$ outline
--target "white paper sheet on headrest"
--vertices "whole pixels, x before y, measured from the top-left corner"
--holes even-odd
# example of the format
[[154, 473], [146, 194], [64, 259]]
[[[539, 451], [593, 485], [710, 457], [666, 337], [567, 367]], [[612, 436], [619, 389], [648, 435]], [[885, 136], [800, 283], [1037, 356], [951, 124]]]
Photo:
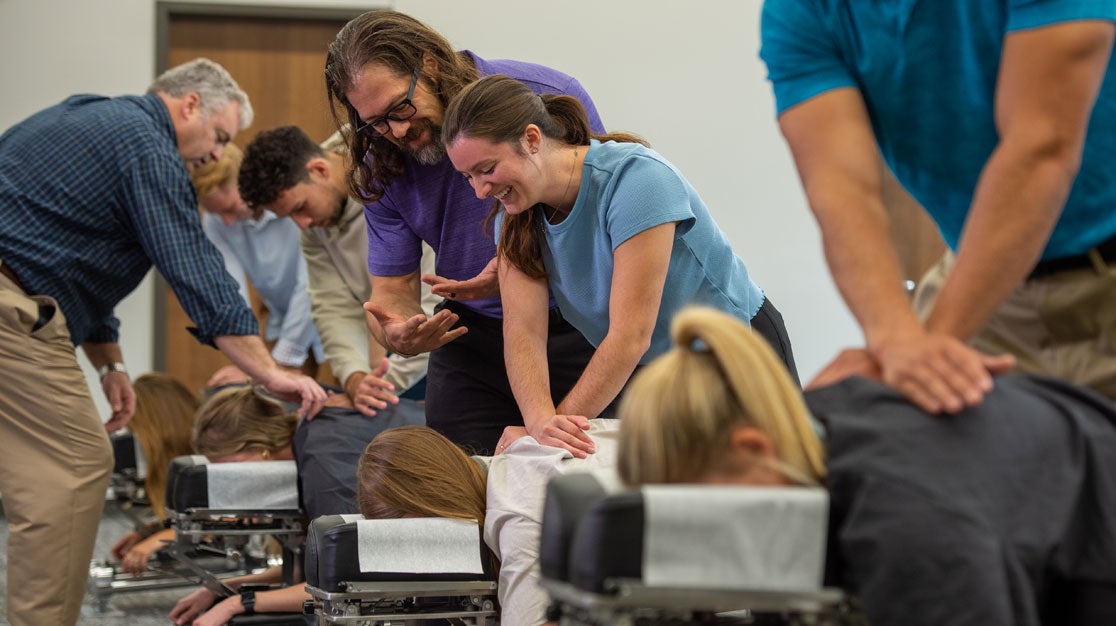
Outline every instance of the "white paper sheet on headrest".
[[206, 470], [209, 508], [218, 509], [269, 509], [298, 510], [297, 471], [295, 461], [263, 461], [255, 462], [209, 463]]
[[821, 588], [825, 554], [829, 494], [824, 489], [800, 487], [644, 486], [642, 490], [646, 507], [644, 542], [644, 581], [647, 585], [780, 591], [813, 591]]
[[481, 561], [480, 531], [475, 521], [440, 518], [410, 518], [404, 519], [358, 520], [357, 524], [359, 569], [366, 573], [484, 573]]

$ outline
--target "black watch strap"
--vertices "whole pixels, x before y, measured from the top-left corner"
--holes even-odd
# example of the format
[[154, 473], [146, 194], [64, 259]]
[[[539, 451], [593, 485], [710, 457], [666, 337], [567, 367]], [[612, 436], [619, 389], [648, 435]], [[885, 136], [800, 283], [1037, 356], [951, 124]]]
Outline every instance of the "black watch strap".
[[241, 592], [240, 595], [241, 602], [245, 615], [253, 615], [255, 612], [255, 604], [256, 600], [255, 595], [255, 591], [250, 590]]

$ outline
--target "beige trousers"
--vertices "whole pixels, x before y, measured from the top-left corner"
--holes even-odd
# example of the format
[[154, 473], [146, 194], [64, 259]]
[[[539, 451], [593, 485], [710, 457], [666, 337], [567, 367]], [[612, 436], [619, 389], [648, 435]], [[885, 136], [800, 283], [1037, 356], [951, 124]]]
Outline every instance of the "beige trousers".
[[[1098, 262], [1096, 268], [1071, 271], [1026, 281], [1013, 291], [971, 343], [976, 349], [989, 354], [1009, 353], [1015, 355], [1020, 370], [1064, 379], [1092, 389], [1116, 400], [1116, 266], [1106, 267]], [[954, 255], [948, 251], [924, 276], [914, 296], [914, 310], [924, 320], [929, 313], [953, 265]]]
[[[7, 600], [8, 620], [12, 626], [74, 625], [79, 617], [89, 567], [113, 461], [107, 435], [90, 396], [88, 384], [78, 364], [64, 318], [53, 298], [27, 295], [6, 277], [0, 274], [0, 493], [9, 526]], [[31, 332], [39, 316], [39, 304], [55, 307], [53, 317], [43, 327]]]

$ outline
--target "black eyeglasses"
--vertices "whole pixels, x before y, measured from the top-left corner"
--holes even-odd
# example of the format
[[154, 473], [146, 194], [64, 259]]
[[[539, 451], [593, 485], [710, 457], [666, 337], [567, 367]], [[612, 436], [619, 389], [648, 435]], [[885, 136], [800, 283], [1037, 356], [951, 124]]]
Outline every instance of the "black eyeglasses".
[[406, 98], [387, 112], [384, 116], [359, 125], [356, 130], [357, 133], [364, 133], [370, 129], [379, 135], [384, 135], [391, 131], [389, 121], [406, 121], [415, 115], [417, 110], [411, 100], [418, 82], [419, 71], [415, 68], [413, 76]]

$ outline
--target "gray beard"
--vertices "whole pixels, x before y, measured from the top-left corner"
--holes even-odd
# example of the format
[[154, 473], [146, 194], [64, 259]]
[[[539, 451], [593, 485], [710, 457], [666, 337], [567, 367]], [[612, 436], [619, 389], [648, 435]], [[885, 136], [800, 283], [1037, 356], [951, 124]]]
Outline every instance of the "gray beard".
[[425, 125], [431, 132], [431, 144], [417, 150], [411, 149], [409, 145], [405, 143], [401, 146], [403, 150], [417, 160], [420, 164], [429, 166], [439, 164], [446, 156], [446, 152], [441, 139], [441, 128], [425, 120]]
[[434, 165], [440, 162], [445, 158], [446, 154], [445, 148], [437, 141], [416, 151], [407, 150], [420, 164], [427, 165]]

